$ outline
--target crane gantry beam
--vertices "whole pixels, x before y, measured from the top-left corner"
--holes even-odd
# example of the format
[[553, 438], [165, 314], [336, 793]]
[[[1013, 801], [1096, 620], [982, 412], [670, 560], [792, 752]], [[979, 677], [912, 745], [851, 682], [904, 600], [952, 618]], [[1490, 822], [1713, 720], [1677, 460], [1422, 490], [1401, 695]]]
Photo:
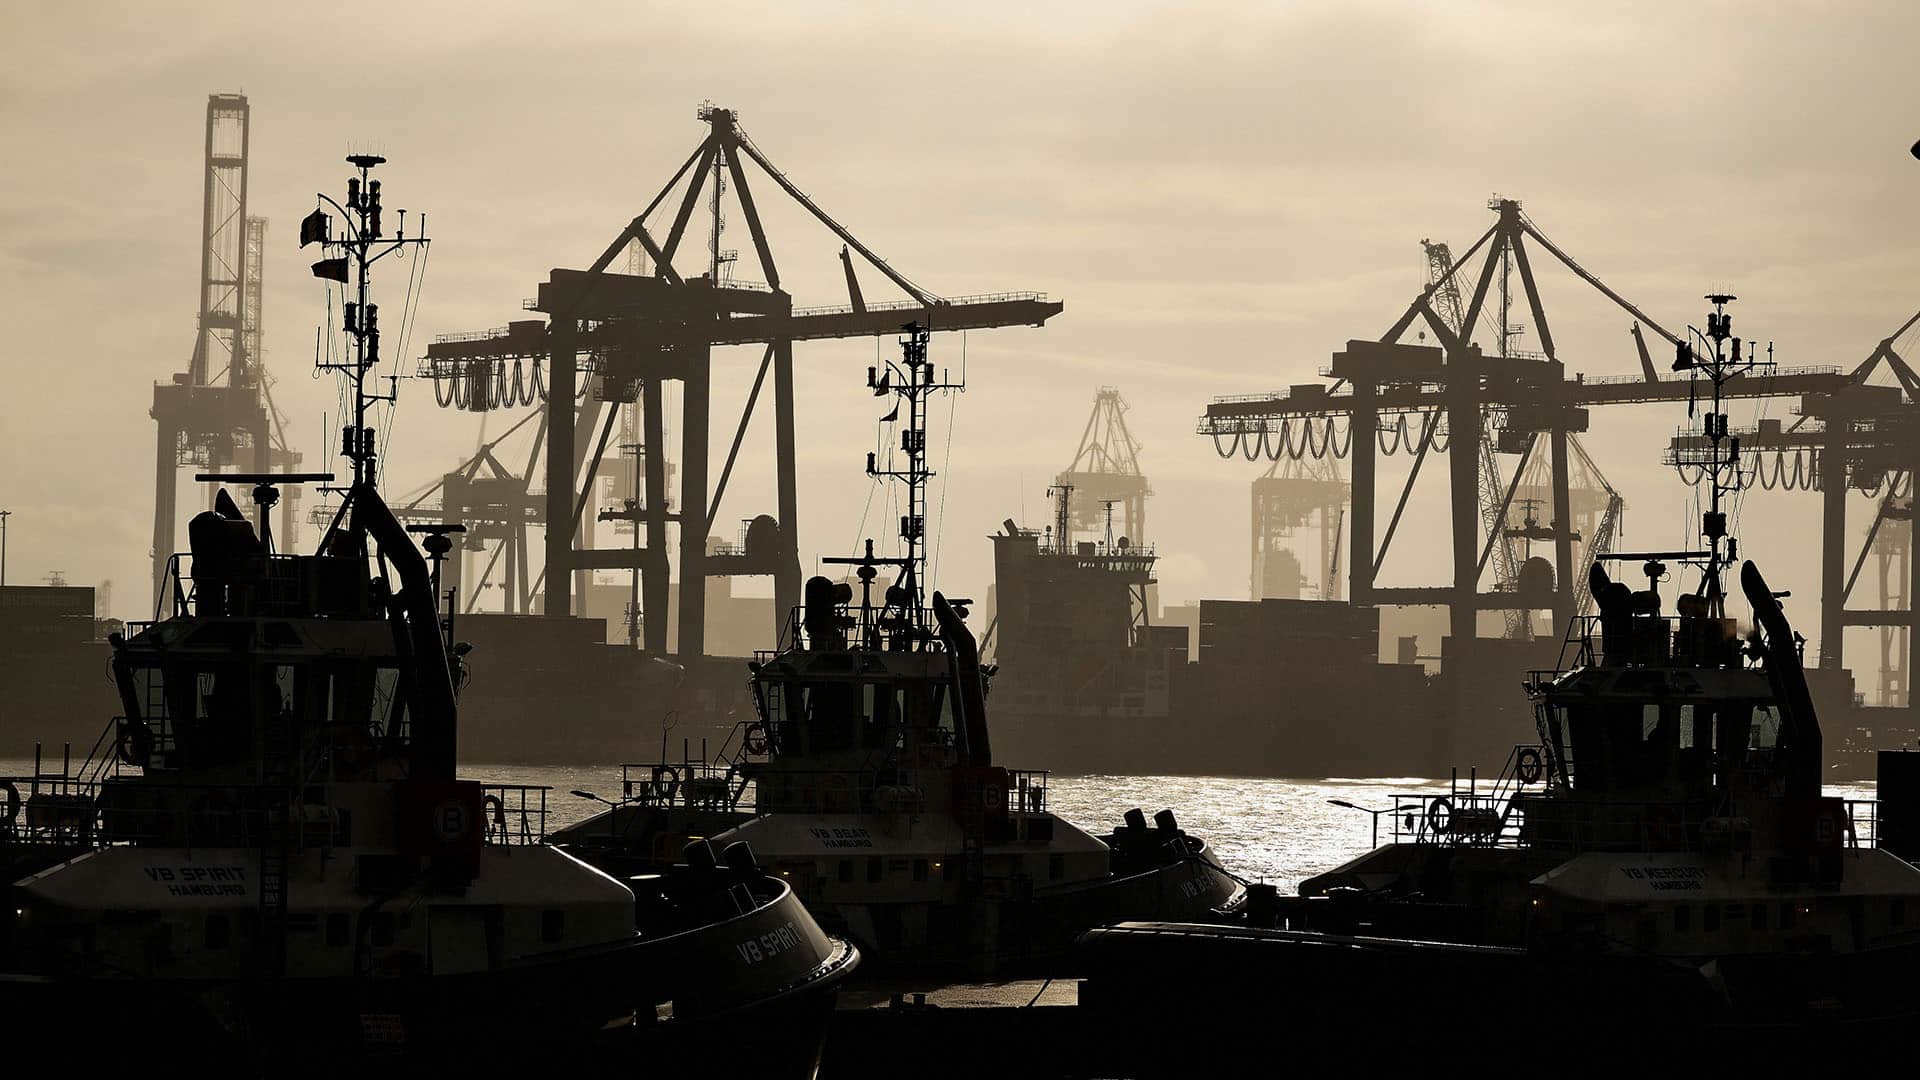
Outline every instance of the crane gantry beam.
[[[1291, 418], [1327, 418], [1352, 416], [1357, 398], [1352, 392], [1329, 392], [1317, 385], [1269, 395], [1223, 399], [1209, 403], [1196, 429], [1198, 434], [1221, 437], [1278, 433], [1278, 425]], [[1566, 408], [1689, 401], [1696, 390], [1685, 377], [1666, 377], [1650, 381], [1638, 376], [1589, 379], [1576, 376], [1555, 381], [1536, 378], [1515, 379], [1529, 391], [1525, 400], [1489, 402], [1493, 410], [1528, 409], [1544, 401]], [[1836, 367], [1816, 366], [1783, 369], [1769, 376], [1737, 378], [1724, 391], [1728, 398], [1757, 399], [1830, 394], [1849, 384], [1849, 376]], [[1389, 382], [1384, 377], [1371, 401], [1378, 416], [1425, 413], [1445, 407], [1447, 394], [1444, 382]], [[1517, 363], [1538, 366], [1538, 361], [1521, 359]]]
[[[937, 305], [897, 304], [867, 305], [862, 311], [849, 307], [809, 309], [732, 318], [717, 326], [695, 324], [626, 326], [611, 321], [575, 334], [576, 348], [591, 353], [606, 348], [669, 348], [677, 346], [721, 346], [881, 336], [898, 331], [903, 324], [913, 321], [941, 332], [1028, 325], [1040, 326], [1064, 307], [1036, 292], [950, 299]], [[551, 349], [547, 327], [534, 319], [477, 335], [450, 335], [429, 345], [424, 372], [431, 375], [440, 367], [466, 362], [544, 357]], [[716, 309], [743, 293], [755, 307], [764, 307], [772, 294], [738, 289], [715, 289]], [[559, 302], [546, 300], [547, 286], [533, 309], [544, 312], [559, 310]], [[574, 276], [576, 271], [555, 271], [556, 275]], [[602, 279], [627, 277], [609, 274]]]

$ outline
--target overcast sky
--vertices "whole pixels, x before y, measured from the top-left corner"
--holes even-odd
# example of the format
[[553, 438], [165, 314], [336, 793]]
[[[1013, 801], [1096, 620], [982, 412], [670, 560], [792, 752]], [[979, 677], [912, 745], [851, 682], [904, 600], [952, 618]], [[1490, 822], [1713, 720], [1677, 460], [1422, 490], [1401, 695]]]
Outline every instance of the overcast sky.
[[[1221, 461], [1193, 424], [1210, 398], [1307, 382], [1346, 339], [1378, 336], [1423, 284], [1422, 237], [1466, 245], [1490, 224], [1489, 194], [1512, 195], [1555, 243], [1668, 326], [1699, 322], [1708, 286], [1739, 292], [1736, 327], [1791, 364], [1853, 364], [1920, 305], [1920, 165], [1906, 151], [1920, 131], [1914, 4], [1379, 4], [1350, 2], [1263, 5], [937, 4], [314, 5], [35, 5], [0, 18], [0, 291], [6, 310], [6, 393], [0, 397], [0, 506], [13, 510], [8, 580], [115, 581], [118, 614], [136, 615], [144, 593], [152, 500], [151, 383], [183, 369], [193, 348], [204, 106], [210, 91], [243, 91], [253, 103], [251, 211], [269, 218], [265, 350], [295, 437], [315, 465], [338, 437], [320, 426], [337, 393], [309, 370], [325, 298], [294, 238], [315, 191], [340, 187], [348, 148], [384, 151], [387, 205], [426, 213], [435, 240], [410, 356], [438, 333], [504, 325], [553, 266], [585, 266], [695, 147], [702, 99], [728, 105], [774, 163], [904, 273], [941, 295], [1040, 289], [1067, 304], [1047, 328], [972, 333], [964, 345], [969, 392], [935, 411], [940, 586], [979, 596], [990, 578], [989, 534], [1005, 516], [1041, 522], [1043, 487], [1070, 458], [1097, 387], [1119, 387], [1156, 493], [1149, 515], [1167, 601], [1247, 595], [1250, 463]], [[872, 341], [799, 345], [802, 560], [852, 547], [870, 491], [861, 469], [877, 409], [862, 387]], [[1677, 408], [1598, 414], [1589, 446], [1629, 502], [1626, 543], [1685, 543], [1688, 490], [1656, 463], [1662, 435], [1685, 420]], [[1628, 318], [1535, 255], [1560, 352], [1571, 368], [1599, 376], [1636, 370]], [[1756, 495], [1745, 503], [1744, 538], [1814, 633], [1813, 495]], [[429, 384], [403, 384], [388, 477], [401, 492], [442, 472], [475, 445], [477, 420], [435, 407]], [[756, 189], [797, 304], [842, 303], [836, 240], [776, 203], [765, 183]], [[1443, 570], [1443, 470], [1433, 469], [1412, 506], [1382, 583], [1421, 583]], [[770, 415], [750, 435], [719, 520], [772, 511]], [[713, 439], [723, 456], [758, 353], [718, 354]], [[390, 355], [403, 278], [383, 277]], [[963, 343], [942, 337], [935, 356], [958, 368]], [[1854, 498], [1857, 533], [1871, 506]]]

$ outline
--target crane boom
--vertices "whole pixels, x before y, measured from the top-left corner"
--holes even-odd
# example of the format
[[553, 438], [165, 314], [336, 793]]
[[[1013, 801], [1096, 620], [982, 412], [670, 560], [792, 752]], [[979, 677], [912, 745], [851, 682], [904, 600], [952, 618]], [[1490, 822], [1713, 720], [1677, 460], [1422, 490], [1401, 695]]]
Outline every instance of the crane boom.
[[[1592, 569], [1600, 556], [1610, 550], [1614, 534], [1623, 505], [1623, 499], [1609, 488], [1607, 504], [1600, 523], [1586, 547], [1578, 580], [1585, 581], [1590, 577]], [[1581, 588], [1576, 590], [1578, 600], [1575, 615], [1583, 617], [1591, 613], [1593, 592], [1589, 589]]]

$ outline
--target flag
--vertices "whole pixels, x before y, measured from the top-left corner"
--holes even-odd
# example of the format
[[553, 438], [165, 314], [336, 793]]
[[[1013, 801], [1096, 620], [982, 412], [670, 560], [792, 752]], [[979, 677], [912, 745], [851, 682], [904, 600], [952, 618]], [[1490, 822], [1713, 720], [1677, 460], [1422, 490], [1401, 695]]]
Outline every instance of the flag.
[[314, 276], [318, 278], [337, 281], [343, 284], [349, 282], [348, 261], [345, 257], [330, 259], [326, 259], [313, 263], [311, 268]]
[[324, 210], [317, 209], [302, 221], [300, 229], [300, 246], [304, 247], [313, 242], [325, 242], [329, 239], [330, 221]]

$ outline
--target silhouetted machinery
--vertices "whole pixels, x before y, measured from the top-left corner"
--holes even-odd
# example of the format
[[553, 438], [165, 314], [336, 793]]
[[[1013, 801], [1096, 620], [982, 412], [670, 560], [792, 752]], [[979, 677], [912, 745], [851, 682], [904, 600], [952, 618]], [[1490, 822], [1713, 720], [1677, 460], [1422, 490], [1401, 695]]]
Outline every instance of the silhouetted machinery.
[[[496, 331], [445, 336], [430, 345], [423, 370], [439, 382], [442, 405], [475, 410], [545, 400], [544, 588], [542, 610], [549, 615], [569, 614], [590, 570], [639, 570], [646, 649], [663, 654], [668, 643], [667, 609], [670, 525], [678, 527], [678, 653], [701, 654], [705, 644], [705, 580], [718, 574], [765, 573], [774, 577], [777, 613], [799, 603], [793, 354], [795, 341], [886, 336], [912, 321], [936, 331], [1042, 324], [1063, 306], [1036, 293], [1008, 293], [947, 299], [922, 288], [883, 261], [779, 172], [739, 127], [734, 111], [704, 104], [698, 112], [709, 132], [671, 179], [586, 270], [554, 269], [527, 306], [548, 321], [522, 320]], [[784, 287], [747, 178], [748, 162], [838, 238], [849, 302], [841, 307], [796, 308]], [[708, 540], [768, 371], [774, 376], [776, 516], [753, 516], [738, 550], [709, 551]], [[625, 547], [591, 547], [590, 504], [622, 403], [640, 409], [641, 493], [619, 516], [633, 521], [645, 541]], [[717, 482], [709, 489], [709, 434], [713, 349], [733, 345], [761, 345], [762, 358]], [[761, 282], [734, 279], [735, 252], [722, 249], [724, 195], [730, 187], [754, 247]], [[685, 277], [674, 264], [705, 188], [710, 229], [702, 274]], [[680, 391], [678, 498], [670, 502], [666, 468], [666, 386]], [[903, 301], [868, 303], [859, 285], [849, 249], [906, 295]], [[636, 255], [629, 274], [608, 269], [625, 253]], [[659, 241], [654, 213], [674, 204]]]
[[[1552, 244], [1511, 199], [1495, 199], [1496, 221], [1457, 262], [1448, 254], [1425, 288], [1377, 341], [1352, 340], [1331, 358], [1331, 384], [1305, 384], [1278, 395], [1217, 400], [1199, 421], [1198, 432], [1212, 438], [1223, 457], [1345, 459], [1353, 496], [1345, 527], [1350, 599], [1361, 604], [1444, 605], [1449, 609], [1448, 666], [1471, 669], [1480, 648], [1474, 623], [1480, 610], [1532, 610], [1546, 602], [1558, 627], [1576, 612], [1576, 545], [1579, 539], [1571, 476], [1579, 453], [1572, 443], [1594, 406], [1688, 399], [1695, 390], [1686, 374], [1661, 376], [1641, 334], [1647, 327], [1678, 351], [1683, 340], [1659, 325]], [[1536, 245], [1630, 315], [1642, 372], [1626, 377], [1569, 377], [1559, 357], [1527, 254]], [[1489, 433], [1494, 449], [1518, 458], [1496, 501], [1482, 497], [1490, 488], [1485, 453], [1449, 453], [1451, 562], [1448, 584], [1387, 588], [1375, 584], [1410, 495], [1430, 454], [1458, 445], [1478, 447]], [[1865, 374], [1820, 368], [1775, 369], [1766, 379], [1737, 379], [1726, 389], [1729, 396], [1839, 402]], [[1500, 348], [1490, 356], [1473, 338], [1505, 267], [1516, 272], [1540, 352], [1512, 349], [1505, 314], [1494, 329]], [[1504, 589], [1497, 574], [1490, 589], [1481, 585], [1498, 546], [1516, 538], [1542, 543], [1552, 579], [1533, 571]], [[1376, 531], [1378, 458], [1397, 453], [1411, 454], [1414, 461], [1383, 531]], [[1837, 641], [1841, 615], [1840, 533], [1829, 526], [1823, 554], [1826, 610], [1822, 620]], [[1457, 319], [1447, 309], [1452, 283], [1484, 248], [1485, 253]], [[1523, 481], [1545, 472], [1538, 495], [1512, 520]], [[1617, 528], [1618, 508], [1609, 499], [1591, 508]], [[1436, 344], [1404, 342], [1418, 322]], [[1542, 471], [1529, 470], [1537, 455], [1545, 461]]]
[[[1763, 420], [1755, 427], [1731, 433], [1749, 485], [1765, 490], [1818, 491], [1822, 497], [1820, 670], [1837, 673], [1844, 668], [1845, 629], [1856, 627], [1875, 628], [1879, 635], [1883, 705], [1904, 707], [1912, 714], [1916, 705], [1907, 692], [1907, 679], [1920, 657], [1920, 636], [1911, 634], [1915, 571], [1910, 551], [1913, 478], [1920, 463], [1920, 379], [1895, 347], [1920, 321], [1918, 312], [1879, 343], [1866, 359], [1829, 385], [1802, 393], [1792, 421]], [[1848, 569], [1847, 493], [1851, 489], [1874, 501], [1875, 515]], [[1880, 580], [1877, 607], [1849, 606], [1868, 556], [1875, 556]], [[1677, 436], [1670, 442], [1666, 463], [1680, 464], [1700, 447], [1697, 436]], [[1891, 375], [1895, 385], [1872, 385], [1868, 380], [1879, 374]], [[1903, 723], [1911, 731], [1920, 721], [1911, 715]], [[1895, 645], [1899, 637], [1906, 637], [1904, 650]]]
[[1300, 598], [1307, 579], [1294, 540], [1300, 530], [1310, 529], [1317, 535], [1319, 559], [1317, 587], [1320, 600], [1339, 600], [1339, 547], [1348, 489], [1336, 458], [1296, 458], [1281, 456], [1252, 484], [1252, 599]]
[[1146, 500], [1153, 492], [1138, 460], [1140, 445], [1129, 430], [1124, 419], [1128, 408], [1116, 387], [1102, 387], [1096, 392], [1093, 408], [1070, 466], [1055, 477], [1054, 486], [1070, 491], [1070, 511], [1074, 530], [1100, 530], [1109, 520], [1111, 506], [1121, 509], [1121, 535], [1140, 543], [1145, 537]]
[[[160, 596], [168, 559], [174, 550], [178, 472], [181, 467], [220, 468], [238, 465], [255, 472], [296, 467], [301, 457], [286, 446], [283, 417], [274, 409], [261, 346], [262, 278], [265, 220], [247, 215], [250, 106], [243, 94], [212, 94], [207, 105], [198, 317], [194, 347], [186, 370], [155, 386], [150, 414], [157, 424], [155, 507], [152, 549], [153, 596]], [[282, 503], [282, 534], [287, 543], [293, 543], [298, 499], [291, 496]]]

